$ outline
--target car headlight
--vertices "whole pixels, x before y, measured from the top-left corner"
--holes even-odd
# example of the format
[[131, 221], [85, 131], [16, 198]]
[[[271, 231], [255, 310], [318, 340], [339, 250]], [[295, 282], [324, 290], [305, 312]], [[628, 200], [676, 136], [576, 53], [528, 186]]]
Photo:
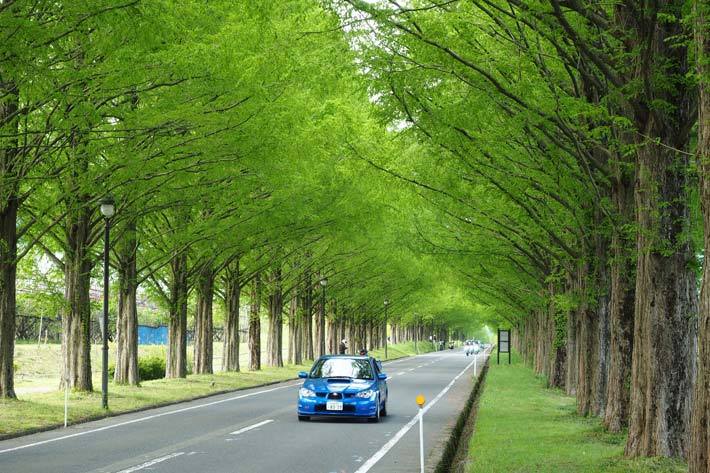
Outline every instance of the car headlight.
[[377, 392], [371, 389], [367, 389], [359, 392], [355, 395], [358, 398], [370, 398], [375, 396]]
[[299, 389], [299, 396], [302, 397], [316, 397], [316, 393], [313, 390], [306, 388], [303, 387]]

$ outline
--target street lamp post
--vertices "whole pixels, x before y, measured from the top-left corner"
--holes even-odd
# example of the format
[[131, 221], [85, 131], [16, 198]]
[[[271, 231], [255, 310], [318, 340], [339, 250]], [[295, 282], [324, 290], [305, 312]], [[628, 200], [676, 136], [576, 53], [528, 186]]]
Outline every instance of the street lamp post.
[[385, 360], [389, 359], [388, 358], [388, 339], [387, 332], [388, 316], [387, 311], [389, 303], [389, 299], [385, 299], [384, 302], [384, 342], [385, 342], [384, 347]]
[[108, 335], [109, 281], [109, 249], [110, 227], [110, 220], [113, 216], [115, 212], [115, 204], [112, 196], [106, 196], [100, 202], [100, 210], [105, 220], [104, 251], [104, 285], [103, 308], [102, 341], [103, 339], [102, 366], [102, 407], [108, 410]]
[[319, 282], [322, 288], [321, 297], [321, 315], [318, 322], [319, 326], [320, 339], [318, 340], [319, 346], [319, 352], [321, 356], [326, 355], [325, 338], [325, 328], [326, 306], [326, 287], [328, 283], [328, 279], [324, 275]]

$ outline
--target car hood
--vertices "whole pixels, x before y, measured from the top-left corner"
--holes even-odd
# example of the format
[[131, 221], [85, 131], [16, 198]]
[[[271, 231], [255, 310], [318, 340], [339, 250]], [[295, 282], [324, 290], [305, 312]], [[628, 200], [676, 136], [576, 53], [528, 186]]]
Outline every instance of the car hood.
[[353, 380], [331, 379], [330, 382], [328, 378], [316, 378], [314, 379], [307, 379], [304, 383], [304, 387], [317, 392], [357, 392], [374, 387], [376, 383], [371, 380]]

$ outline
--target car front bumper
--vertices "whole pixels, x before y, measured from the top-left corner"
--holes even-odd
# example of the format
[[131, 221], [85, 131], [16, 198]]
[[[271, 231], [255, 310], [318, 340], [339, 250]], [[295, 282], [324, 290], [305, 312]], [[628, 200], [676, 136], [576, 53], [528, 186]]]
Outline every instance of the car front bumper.
[[327, 399], [318, 397], [314, 398], [307, 398], [301, 397], [298, 401], [298, 415], [307, 416], [363, 417], [371, 417], [377, 415], [377, 398], [371, 399], [346, 398], [338, 401], [343, 403], [343, 411], [326, 410], [326, 405]]

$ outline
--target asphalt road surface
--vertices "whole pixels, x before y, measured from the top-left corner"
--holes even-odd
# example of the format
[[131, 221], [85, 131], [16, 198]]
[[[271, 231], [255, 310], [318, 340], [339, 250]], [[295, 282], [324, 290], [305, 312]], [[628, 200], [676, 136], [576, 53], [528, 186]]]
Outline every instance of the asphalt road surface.
[[[302, 383], [294, 381], [232, 393], [88, 423], [0, 442], [0, 473], [23, 473], [27, 472], [56, 473], [86, 472], [124, 473], [141, 472], [190, 473], [213, 472], [256, 473], [273, 472], [316, 473], [419, 472], [419, 436], [415, 398], [420, 392], [427, 398], [424, 419], [425, 460], [428, 471], [433, 470], [442, 448], [472, 388], [474, 380], [473, 356], [467, 357], [458, 349], [437, 352], [385, 363], [383, 371], [389, 375], [388, 416], [378, 423], [356, 420], [327, 419], [298, 422], [296, 414], [297, 390]], [[481, 353], [476, 364], [479, 373], [484, 357]]]

